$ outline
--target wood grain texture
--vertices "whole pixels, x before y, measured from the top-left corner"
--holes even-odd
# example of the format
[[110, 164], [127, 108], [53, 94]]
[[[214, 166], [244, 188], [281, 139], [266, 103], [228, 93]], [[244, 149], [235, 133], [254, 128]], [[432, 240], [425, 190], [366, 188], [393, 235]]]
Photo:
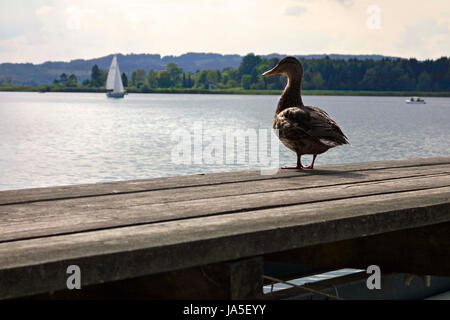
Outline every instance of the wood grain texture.
[[424, 168], [418, 172], [417, 168], [409, 168], [363, 171], [357, 174], [323, 174], [293, 177], [271, 181], [257, 181], [199, 187], [190, 187], [179, 190], [161, 190], [136, 193], [51, 201], [43, 201], [30, 203], [0, 206], [0, 242], [62, 234], [167, 221], [197, 217], [224, 214], [275, 207], [317, 202], [370, 195], [393, 193], [450, 186], [450, 165], [439, 165]]
[[67, 278], [66, 269], [69, 264], [78, 264], [83, 271], [82, 284], [86, 285], [125, 279], [275, 253], [283, 251], [433, 225], [450, 221], [450, 156], [437, 158], [365, 163], [319, 167], [318, 171], [284, 172], [272, 177], [262, 176], [255, 172], [166, 178], [141, 181], [42, 189], [0, 192], [0, 293], [0, 298], [15, 297], [63, 289]]
[[[90, 184], [61, 186], [42, 188], [36, 188], [20, 190], [0, 191], [0, 205], [25, 202], [85, 197], [142, 192], [156, 190], [164, 190], [176, 188], [182, 188], [194, 186], [204, 186], [247, 181], [270, 180], [278, 179], [282, 178], [308, 175], [312, 174], [317, 175], [318, 170], [312, 173], [307, 171], [279, 170], [278, 174], [269, 176], [263, 175], [258, 171], [250, 171], [206, 174], [148, 179]], [[325, 174], [329, 174], [325, 171], [335, 171], [345, 173], [366, 170], [377, 170], [389, 168], [422, 167], [446, 164], [450, 164], [450, 156], [441, 156], [443, 157], [424, 158], [400, 160], [377, 161], [356, 163], [316, 166]]]
[[185, 268], [260, 255], [328, 242], [332, 242], [386, 232], [449, 221], [450, 209], [449, 204], [450, 188], [439, 189], [340, 200], [312, 205], [273, 209], [184, 220], [60, 236], [10, 242], [0, 244], [0, 297], [17, 296], [65, 288], [66, 269], [69, 264], [79, 265], [83, 271], [83, 285], [112, 281]]

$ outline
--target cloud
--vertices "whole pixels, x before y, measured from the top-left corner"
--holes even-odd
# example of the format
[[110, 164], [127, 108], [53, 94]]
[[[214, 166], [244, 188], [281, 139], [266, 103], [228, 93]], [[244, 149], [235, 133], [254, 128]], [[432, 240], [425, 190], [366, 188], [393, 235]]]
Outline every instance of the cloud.
[[[133, 52], [159, 53], [163, 55], [179, 54], [191, 51], [197, 51], [245, 54], [250, 51], [259, 54], [275, 52], [284, 52], [288, 54], [317, 53], [375, 53], [423, 59], [439, 57], [450, 53], [450, 32], [448, 28], [450, 20], [450, 8], [447, 0], [409, 0], [411, 4], [406, 11], [403, 1], [375, 0], [282, 0], [218, 0], [132, 0], [122, 1], [100, 0], [42, 0], [12, 1], [0, 0], [0, 62], [33, 62], [38, 63], [49, 60], [64, 60], [99, 57], [114, 52], [128, 53]], [[367, 13], [368, 5], [376, 4], [380, 7], [382, 28], [374, 30], [367, 28], [367, 21], [371, 15]]]
[[287, 7], [282, 7], [282, 13], [287, 16], [299, 16], [307, 11], [307, 9], [301, 6], [285, 6]]
[[312, 5], [322, 3], [328, 4], [331, 2], [337, 3], [345, 7], [350, 7], [354, 5], [356, 1], [352, 0], [295, 0], [295, 1], [304, 3], [307, 5]]
[[35, 11], [37, 15], [44, 15], [50, 13], [55, 8], [45, 5], [37, 9], [35, 10], [37, 11]]
[[399, 48], [410, 51], [413, 49], [420, 52], [424, 56], [428, 56], [433, 54], [433, 52], [450, 52], [450, 26], [448, 22], [444, 21], [440, 22], [430, 18], [419, 20], [414, 23], [415, 24], [405, 26], [398, 42]]
[[354, 0], [334, 0], [336, 1], [342, 5], [346, 7], [349, 7], [354, 5]]

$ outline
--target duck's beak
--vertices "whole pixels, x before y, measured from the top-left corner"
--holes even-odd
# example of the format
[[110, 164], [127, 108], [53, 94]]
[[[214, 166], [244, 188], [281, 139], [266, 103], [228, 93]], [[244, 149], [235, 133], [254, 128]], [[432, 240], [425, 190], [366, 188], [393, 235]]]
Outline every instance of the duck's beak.
[[273, 68], [263, 73], [262, 76], [269, 76], [280, 73], [278, 70], [278, 65]]

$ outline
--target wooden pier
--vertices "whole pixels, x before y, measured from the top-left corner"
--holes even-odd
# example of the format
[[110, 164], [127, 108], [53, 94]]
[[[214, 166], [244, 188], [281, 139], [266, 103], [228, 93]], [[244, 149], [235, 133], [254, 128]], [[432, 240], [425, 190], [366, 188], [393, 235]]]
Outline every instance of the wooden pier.
[[[318, 166], [315, 170], [292, 171], [283, 169], [276, 175], [262, 175], [257, 171], [198, 175], [106, 183], [5, 191], [0, 192], [0, 298], [91, 298], [234, 299], [275, 298], [283, 296], [281, 292], [263, 295], [264, 275], [269, 273], [267, 266], [273, 264], [298, 267], [296, 277], [326, 270], [334, 270], [345, 267], [365, 269], [370, 265], [379, 265], [383, 276], [402, 274], [432, 275], [444, 279], [450, 276], [450, 156], [432, 158], [385, 161]], [[68, 290], [66, 284], [68, 277], [67, 268], [71, 265], [80, 266], [82, 290]], [[291, 280], [295, 275], [278, 268], [276, 277]], [[438, 290], [450, 290], [450, 283]]]

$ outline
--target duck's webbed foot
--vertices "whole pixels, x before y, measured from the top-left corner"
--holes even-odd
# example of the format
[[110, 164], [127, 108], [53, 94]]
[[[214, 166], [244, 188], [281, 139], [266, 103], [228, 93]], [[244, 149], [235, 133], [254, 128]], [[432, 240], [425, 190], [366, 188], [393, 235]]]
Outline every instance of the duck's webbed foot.
[[314, 157], [313, 158], [311, 164], [308, 166], [301, 167], [304, 169], [313, 169], [314, 167], [314, 163], [317, 156], [316, 154], [312, 156]]
[[286, 166], [281, 168], [284, 169], [298, 169], [300, 170], [305, 168], [301, 163], [301, 155], [298, 155], [297, 153], [297, 165], [295, 166]]
[[306, 167], [302, 166], [298, 167], [299, 166], [287, 166], [280, 168], [283, 169], [303, 169]]

